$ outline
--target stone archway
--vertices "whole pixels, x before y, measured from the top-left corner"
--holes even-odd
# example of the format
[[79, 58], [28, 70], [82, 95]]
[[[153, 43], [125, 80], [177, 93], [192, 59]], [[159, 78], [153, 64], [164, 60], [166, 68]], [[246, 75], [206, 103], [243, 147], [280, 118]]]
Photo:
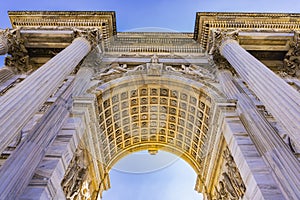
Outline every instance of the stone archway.
[[224, 101], [224, 98], [219, 91], [207, 82], [193, 80], [169, 73], [168, 75], [155, 76], [151, 76], [140, 74], [130, 74], [99, 85], [95, 91], [97, 98], [98, 112], [98, 121], [100, 128], [100, 132], [98, 136], [102, 154], [102, 161], [106, 167], [106, 173], [111, 169], [116, 162], [128, 154], [142, 150], [147, 150], [151, 152], [162, 150], [178, 155], [192, 167], [198, 176], [195, 188], [200, 188], [203, 181], [200, 175], [208, 163], [207, 157], [210, 149], [215, 141], [216, 131], [218, 127], [214, 122], [218, 110], [217, 101]]
[[171, 80], [160, 77], [159, 79], [155, 78], [147, 79], [139, 77], [128, 77], [128, 80], [124, 80], [122, 84], [121, 80], [116, 80], [117, 85], [113, 86], [111, 83], [101, 86], [101, 92], [98, 96], [99, 119], [99, 123], [101, 131], [100, 135], [103, 148], [104, 158], [104, 162], [110, 167], [119, 159], [123, 156], [131, 152], [148, 149], [158, 150], [162, 148], [180, 155], [189, 162], [198, 173], [201, 169], [200, 165], [201, 157], [207, 152], [202, 152], [206, 143], [209, 124], [210, 109], [212, 103], [211, 97], [204, 93], [203, 89], [204, 85], [191, 86], [175, 79]]

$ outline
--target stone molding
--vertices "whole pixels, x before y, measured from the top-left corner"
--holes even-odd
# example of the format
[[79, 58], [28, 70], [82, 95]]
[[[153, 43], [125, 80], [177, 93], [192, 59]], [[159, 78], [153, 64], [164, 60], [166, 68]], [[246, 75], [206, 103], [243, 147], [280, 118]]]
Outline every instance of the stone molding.
[[194, 35], [194, 39], [198, 41], [202, 47], [208, 51], [207, 46], [208, 48], [209, 41], [212, 36], [210, 32], [212, 29], [233, 30], [239, 29], [240, 31], [247, 32], [292, 32], [295, 30], [300, 30], [300, 25], [299, 14], [291, 13], [237, 13], [233, 12], [229, 13], [221, 12], [198, 12], [196, 16], [195, 28]]

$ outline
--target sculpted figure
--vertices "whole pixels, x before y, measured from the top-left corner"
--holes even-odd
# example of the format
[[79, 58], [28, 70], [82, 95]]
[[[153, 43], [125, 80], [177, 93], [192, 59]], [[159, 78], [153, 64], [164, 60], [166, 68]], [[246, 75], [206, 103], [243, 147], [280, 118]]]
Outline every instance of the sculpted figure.
[[296, 34], [295, 39], [295, 41], [291, 41], [290, 44], [290, 48], [288, 52], [286, 53], [283, 64], [285, 71], [288, 75], [294, 76], [298, 78], [300, 77], [300, 39], [298, 34]]
[[212, 78], [214, 78], [212, 74], [207, 70], [200, 67], [194, 64], [190, 64], [188, 67], [184, 65], [181, 65], [182, 71], [185, 74], [192, 75], [196, 75], [202, 78], [214, 79]]
[[100, 73], [100, 74], [95, 76], [93, 79], [96, 80], [100, 80], [105, 77], [115, 74], [120, 74], [124, 73], [128, 71], [127, 69], [127, 65], [125, 64], [124, 64], [120, 66], [119, 63], [112, 63], [110, 66], [109, 70], [106, 72]]
[[156, 54], [154, 54], [151, 58], [150, 62], [153, 63], [158, 63], [159, 61], [159, 60]]

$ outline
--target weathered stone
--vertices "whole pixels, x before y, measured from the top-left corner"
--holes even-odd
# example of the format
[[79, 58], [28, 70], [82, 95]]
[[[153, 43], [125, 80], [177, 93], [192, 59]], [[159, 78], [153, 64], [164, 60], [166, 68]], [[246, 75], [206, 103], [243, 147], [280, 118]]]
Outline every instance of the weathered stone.
[[[121, 33], [116, 31], [115, 12], [74, 12], [62, 11], [28, 12], [8, 12], [14, 29], [0, 32], [0, 54], [8, 52], [7, 63], [12, 68], [0, 70], [0, 111], [0, 199], [101, 199], [103, 191], [110, 189], [109, 172], [122, 157], [136, 151], [147, 150], [153, 155], [162, 150], [168, 151], [181, 157], [193, 168], [197, 175], [195, 190], [202, 193], [206, 199], [299, 199], [299, 162], [297, 158], [299, 131], [299, 95], [295, 90], [300, 89], [298, 79], [289, 77], [286, 81], [269, 70], [277, 72], [286, 70], [287, 60], [298, 63], [298, 43], [292, 45], [283, 62], [284, 51], [288, 51], [289, 41], [295, 41], [295, 31], [300, 30], [300, 15], [257, 13], [197, 13], [195, 33]], [[259, 63], [258, 59], [263, 60], [268, 66]], [[288, 86], [285, 81], [292, 83], [293, 87]], [[277, 87], [278, 83], [285, 88]]]

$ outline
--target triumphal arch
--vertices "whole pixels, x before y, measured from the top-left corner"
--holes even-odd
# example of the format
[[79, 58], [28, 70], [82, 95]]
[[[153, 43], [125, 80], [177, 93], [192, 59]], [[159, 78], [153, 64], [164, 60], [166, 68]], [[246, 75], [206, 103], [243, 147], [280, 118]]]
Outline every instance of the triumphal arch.
[[183, 158], [196, 171], [195, 190], [202, 193], [207, 200], [234, 199], [300, 199], [300, 53], [300, 15], [276, 13], [196, 13], [194, 33], [162, 32], [118, 32], [116, 28], [116, 17], [114, 12], [20, 11], [9, 11], [12, 29], [1, 29], [0, 54], [6, 54], [5, 65], [0, 71], [0, 199], [101, 199], [102, 193], [110, 188], [109, 173], [114, 164], [130, 153], [147, 149], [152, 155], [161, 150], [170, 152]]

